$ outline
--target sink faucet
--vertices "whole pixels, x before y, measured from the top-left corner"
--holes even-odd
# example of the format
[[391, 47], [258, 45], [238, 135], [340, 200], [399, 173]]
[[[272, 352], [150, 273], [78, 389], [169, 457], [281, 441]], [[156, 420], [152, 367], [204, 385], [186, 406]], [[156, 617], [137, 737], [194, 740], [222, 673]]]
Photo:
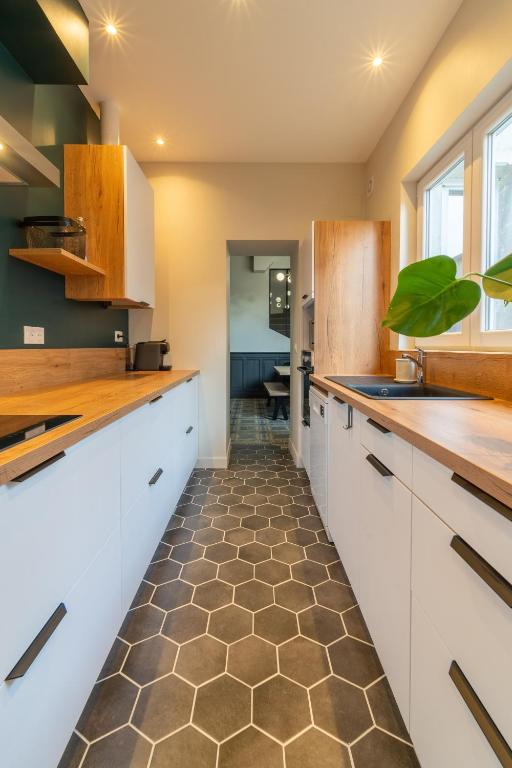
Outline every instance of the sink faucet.
[[416, 367], [417, 381], [418, 384], [423, 384], [424, 380], [426, 357], [426, 351], [419, 347], [415, 347], [417, 353], [417, 357], [413, 357], [412, 355], [406, 353], [402, 353], [402, 358], [411, 360], [415, 363]]

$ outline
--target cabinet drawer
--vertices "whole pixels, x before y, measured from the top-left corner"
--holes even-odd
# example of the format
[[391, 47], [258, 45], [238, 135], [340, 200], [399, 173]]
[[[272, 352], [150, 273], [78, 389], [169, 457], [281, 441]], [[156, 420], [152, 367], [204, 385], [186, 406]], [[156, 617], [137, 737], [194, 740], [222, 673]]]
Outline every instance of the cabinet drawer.
[[412, 485], [412, 446], [380, 425], [377, 421], [361, 415], [361, 425], [360, 429], [361, 443], [385, 465], [389, 468], [398, 479], [410, 489]]
[[121, 504], [122, 514], [125, 514], [145, 488], [149, 480], [156, 470], [154, 455], [153, 429], [156, 416], [156, 407], [160, 404], [160, 399], [153, 404], [147, 404], [139, 408], [122, 419], [120, 423], [121, 439]]
[[[420, 603], [445, 643], [492, 713], [493, 718], [505, 737], [512, 743], [512, 613], [509, 606], [470, 566], [451, 545], [455, 533], [418, 500], [413, 500], [413, 529], [412, 584], [413, 594]], [[468, 551], [463, 542], [458, 538], [454, 543], [463, 555]], [[476, 567], [479, 568], [479, 555], [476, 553]]]
[[[410, 731], [422, 768], [498, 768], [500, 763], [449, 674], [452, 661], [456, 660], [417, 601], [413, 596], [412, 606], [411, 683], [411, 714]], [[469, 680], [492, 717], [492, 713], [473, 681]]]
[[2, 556], [0, 560], [0, 611], [3, 618], [0, 647], [0, 680], [4, 679], [43, 625], [107, 540], [112, 530], [119, 526], [119, 440], [118, 425], [114, 424], [66, 450], [64, 457], [21, 483], [10, 483], [0, 488], [0, 540], [2, 544]]
[[452, 480], [453, 472], [417, 449], [413, 451], [413, 492], [428, 506], [451, 528], [455, 531], [488, 562], [511, 583], [512, 581], [512, 521], [488, 504], [476, 497]]
[[0, 686], [0, 765], [11, 768], [55, 768], [77, 721], [121, 622], [120, 587], [120, 561], [119, 534], [115, 532], [68, 595], [60, 594], [60, 598], [65, 604], [67, 613], [23, 677]]

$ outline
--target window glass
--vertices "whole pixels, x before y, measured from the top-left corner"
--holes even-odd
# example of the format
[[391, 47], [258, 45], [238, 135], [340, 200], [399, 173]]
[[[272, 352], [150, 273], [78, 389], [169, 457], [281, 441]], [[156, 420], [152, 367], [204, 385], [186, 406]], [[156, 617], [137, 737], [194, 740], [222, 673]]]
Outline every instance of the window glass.
[[[509, 115], [495, 130], [488, 135], [487, 146], [487, 197], [486, 268], [490, 266], [512, 252], [512, 115]], [[500, 301], [486, 299], [485, 324], [486, 330], [512, 330], [512, 304], [506, 305]]]

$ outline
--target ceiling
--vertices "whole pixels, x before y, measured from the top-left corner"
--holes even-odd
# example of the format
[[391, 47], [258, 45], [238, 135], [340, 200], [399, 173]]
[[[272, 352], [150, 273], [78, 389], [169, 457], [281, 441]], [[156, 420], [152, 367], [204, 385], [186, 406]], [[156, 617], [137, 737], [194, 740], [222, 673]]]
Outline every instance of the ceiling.
[[231, 256], [286, 256], [291, 257], [297, 252], [299, 244], [297, 240], [227, 240], [228, 250]]
[[[91, 23], [91, 91], [96, 100], [115, 99], [121, 110], [121, 141], [129, 145], [139, 161], [330, 162], [357, 162], [366, 160], [460, 5], [462, 0], [144, 0], [81, 0]], [[120, 30], [116, 37], [108, 37], [103, 28], [108, 20]], [[371, 59], [378, 54], [384, 61], [379, 69], [372, 68]], [[159, 134], [167, 140], [161, 148], [153, 142]]]

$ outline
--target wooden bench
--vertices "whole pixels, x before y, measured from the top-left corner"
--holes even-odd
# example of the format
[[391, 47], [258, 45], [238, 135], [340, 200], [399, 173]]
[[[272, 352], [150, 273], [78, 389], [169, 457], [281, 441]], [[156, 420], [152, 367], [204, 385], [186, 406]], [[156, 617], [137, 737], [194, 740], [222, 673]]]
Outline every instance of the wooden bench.
[[286, 421], [288, 419], [288, 415], [286, 407], [286, 402], [290, 395], [289, 388], [281, 382], [262, 382], [267, 392], [268, 404], [270, 404], [272, 399], [274, 399], [274, 409], [272, 419], [275, 420], [278, 418], [279, 410], [282, 410], [283, 417]]

